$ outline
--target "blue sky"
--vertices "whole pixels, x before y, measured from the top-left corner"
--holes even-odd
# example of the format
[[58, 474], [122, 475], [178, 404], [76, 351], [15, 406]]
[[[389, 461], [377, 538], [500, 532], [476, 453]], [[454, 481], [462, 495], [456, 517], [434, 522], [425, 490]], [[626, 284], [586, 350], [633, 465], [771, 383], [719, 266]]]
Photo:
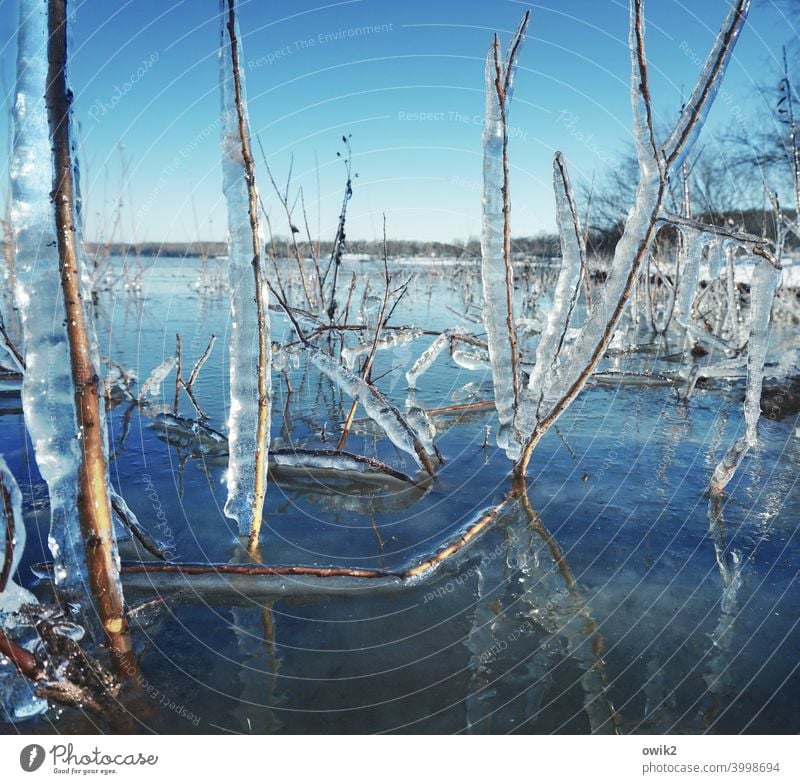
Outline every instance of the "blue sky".
[[[385, 211], [390, 237], [461, 241], [479, 234], [484, 56], [495, 29], [506, 41], [527, 7], [533, 12], [510, 113], [513, 233], [521, 237], [554, 229], [551, 179], [552, 153], [563, 150], [576, 187], [614, 165], [630, 139], [626, 2], [614, 0], [555, 0], [538, 4], [508, 0], [379, 0], [264, 2], [244, 0], [239, 8], [251, 129], [260, 137], [276, 178], [283, 183], [293, 155], [294, 186], [303, 188], [314, 234], [319, 220], [323, 238], [334, 234], [342, 192], [341, 135], [352, 134], [353, 166], [358, 175], [349, 215], [349, 238], [378, 239]], [[165, 241], [224, 237], [226, 221], [219, 164], [218, 81], [219, 3], [215, 0], [75, 0], [74, 50], [69, 68], [81, 138], [89, 238], [111, 232], [111, 214], [122, 189], [124, 202], [123, 221], [116, 239]], [[656, 119], [665, 126], [678, 112], [682, 91], [688, 91], [728, 7], [727, 0], [649, 0], [647, 36]], [[715, 136], [729, 131], [742, 116], [758, 131], [773, 120], [758, 104], [755, 87], [777, 82], [782, 45], [798, 37], [783, 0], [756, 2], [730, 68], [723, 97], [714, 108], [704, 143], [713, 148]], [[0, 0], [0, 55], [7, 86], [14, 84], [17, 2]], [[256, 164], [261, 192], [271, 209], [276, 205], [257, 146]], [[127, 177], [122, 188], [121, 157], [127, 161]]]

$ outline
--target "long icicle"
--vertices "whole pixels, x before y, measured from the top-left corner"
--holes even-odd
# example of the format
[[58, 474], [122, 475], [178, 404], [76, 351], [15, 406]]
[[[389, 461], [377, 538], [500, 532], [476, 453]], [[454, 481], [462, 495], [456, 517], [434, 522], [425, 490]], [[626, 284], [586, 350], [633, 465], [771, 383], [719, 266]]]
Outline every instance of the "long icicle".
[[760, 415], [760, 403], [772, 305], [777, 287], [781, 277], [781, 270], [763, 258], [756, 266], [751, 284], [750, 329], [747, 364], [747, 382], [744, 406], [745, 434], [734, 443], [717, 466], [710, 481], [712, 494], [720, 494], [729, 482], [749, 449], [757, 445], [757, 428]]
[[579, 291], [585, 259], [584, 235], [580, 228], [575, 204], [566, 168], [560, 151], [554, 156], [553, 172], [562, 261], [554, 293], [553, 305], [547, 317], [547, 321], [537, 349], [536, 360], [529, 382], [529, 397], [522, 403], [517, 430], [530, 432], [535, 424], [527, 421], [532, 418], [538, 421], [542, 415], [541, 407], [546, 395], [546, 388], [552, 375], [553, 368], [559, 364], [564, 347], [564, 340], [574, 309]]
[[526, 12], [514, 37], [510, 43], [505, 60], [501, 62], [499, 41], [496, 35], [487, 54], [485, 67], [486, 107], [482, 140], [484, 153], [481, 252], [481, 272], [484, 294], [483, 316], [488, 338], [496, 405], [500, 426], [497, 438], [498, 445], [513, 451], [511, 426], [519, 399], [519, 382], [516, 332], [513, 311], [514, 285], [510, 246], [510, 209], [507, 120], [518, 53], [523, 40], [530, 12]]
[[[235, 14], [235, 0], [221, 0], [220, 82], [222, 97], [222, 140], [223, 186], [228, 208], [232, 324], [230, 347], [230, 369], [231, 399], [228, 429], [230, 451], [227, 477], [228, 491], [224, 512], [238, 523], [240, 535], [249, 537], [248, 549], [255, 550], [260, 533], [267, 482], [267, 465], [271, 401], [270, 360], [270, 330], [267, 289], [261, 265], [262, 241], [258, 218], [258, 199], [242, 76], [239, 63], [238, 27]], [[258, 364], [254, 370], [248, 360], [255, 341], [258, 345]], [[248, 267], [253, 272], [254, 288], [248, 285]]]

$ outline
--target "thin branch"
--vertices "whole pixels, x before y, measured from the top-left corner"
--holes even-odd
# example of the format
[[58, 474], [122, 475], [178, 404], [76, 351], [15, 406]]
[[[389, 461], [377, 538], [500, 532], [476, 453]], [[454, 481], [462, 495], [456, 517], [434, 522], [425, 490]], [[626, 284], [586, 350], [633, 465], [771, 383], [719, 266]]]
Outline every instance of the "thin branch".
[[103, 438], [104, 423], [100, 413], [97, 375], [93, 363], [82, 298], [75, 232], [73, 175], [70, 132], [71, 93], [67, 84], [67, 23], [66, 0], [48, 0], [48, 71], [46, 102], [53, 152], [53, 194], [61, 286], [63, 292], [77, 422], [81, 430], [77, 501], [92, 593], [115, 667], [121, 677], [129, 677], [137, 671], [113, 546], [113, 530], [108, 490], [108, 477]]
[[236, 109], [242, 156], [249, 201], [248, 209], [252, 238], [252, 264], [255, 282], [255, 293], [258, 327], [258, 411], [255, 438], [255, 456], [253, 497], [249, 543], [250, 548], [257, 547], [263, 516], [263, 509], [266, 493], [267, 455], [269, 428], [268, 414], [269, 394], [267, 383], [270, 350], [266, 331], [267, 307], [264, 296], [264, 277], [261, 265], [261, 252], [258, 223], [258, 197], [256, 189], [255, 168], [251, 150], [244, 109], [239, 62], [239, 47], [236, 35], [235, 0], [228, 0], [228, 15], [227, 28], [229, 36]]

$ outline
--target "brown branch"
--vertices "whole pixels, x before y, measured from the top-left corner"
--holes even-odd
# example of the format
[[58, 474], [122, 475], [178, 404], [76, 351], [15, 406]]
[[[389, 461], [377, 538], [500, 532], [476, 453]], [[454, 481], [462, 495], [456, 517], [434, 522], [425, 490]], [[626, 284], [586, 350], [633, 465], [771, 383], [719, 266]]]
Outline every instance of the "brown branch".
[[489, 527], [514, 498], [514, 494], [510, 494], [483, 514], [452, 542], [444, 546], [430, 557], [413, 566], [398, 570], [365, 569], [356, 567], [317, 567], [296, 565], [284, 566], [269, 566], [261, 564], [186, 564], [139, 562], [123, 564], [122, 571], [124, 575], [168, 573], [192, 576], [214, 574], [254, 577], [275, 576], [309, 576], [324, 579], [336, 577], [353, 577], [367, 580], [381, 578], [418, 579], [428, 575], [443, 562], [457, 553]]
[[13, 342], [8, 334], [2, 314], [0, 312], [0, 335], [2, 338], [2, 345], [10, 354], [19, 371], [24, 373], [25, 369], [25, 362], [23, 357]]
[[[383, 229], [384, 251], [383, 257], [384, 271], [384, 294], [380, 312], [376, 324], [375, 332], [369, 354], [363, 366], [362, 373], [362, 379], [368, 383], [370, 379], [370, 375], [385, 317], [388, 303], [390, 280], [388, 269], [388, 262], [386, 244], [386, 218], [384, 213], [383, 220]], [[337, 450], [343, 449], [348, 437], [358, 405], [358, 398], [352, 401], [351, 407], [345, 422], [341, 436], [337, 445]]]
[[6, 636], [4, 632], [0, 628], [0, 653], [10, 661], [22, 675], [34, 681], [38, 681], [45, 677], [43, 669], [33, 654], [15, 643]]
[[261, 253], [258, 224], [258, 197], [256, 189], [254, 160], [252, 156], [244, 111], [240, 73], [238, 41], [236, 35], [235, 0], [228, 0], [228, 17], [227, 28], [229, 36], [236, 109], [244, 168], [249, 200], [248, 211], [252, 237], [252, 264], [255, 282], [255, 296], [258, 324], [258, 413], [257, 417], [253, 497], [249, 543], [248, 547], [253, 548], [257, 546], [263, 517], [263, 509], [266, 493], [266, 479], [268, 438], [269, 432], [268, 411], [269, 393], [267, 382], [269, 363], [269, 347], [265, 327], [268, 314], [264, 296], [264, 278], [261, 265]]
[[[750, 0], [736, 0], [723, 24], [720, 35], [706, 60], [706, 66], [710, 66], [707, 77], [702, 81], [698, 81], [675, 127], [663, 147], [662, 152], [668, 172], [675, 164], [698, 125], [712, 98], [715, 83], [723, 70], [744, 24], [749, 10]], [[639, 4], [643, 0], [634, 0]]]
[[100, 414], [97, 371], [94, 367], [82, 300], [74, 224], [74, 194], [70, 131], [71, 92], [67, 85], [67, 25], [66, 0], [48, 0], [48, 74], [46, 100], [53, 154], [53, 193], [61, 285], [64, 297], [66, 324], [78, 426], [81, 433], [80, 443], [81, 455], [78, 477], [77, 506], [85, 545], [90, 587], [115, 667], [122, 678], [136, 672], [135, 658], [130, 638], [117, 566], [113, 551], [113, 530], [107, 480], [107, 469], [103, 440], [104, 423]]
[[664, 213], [662, 220], [669, 223], [686, 226], [700, 232], [731, 239], [748, 249], [754, 254], [764, 258], [778, 270], [783, 269], [774, 254], [770, 252], [767, 246], [771, 244], [768, 239], [747, 233], [733, 231], [727, 228], [704, 223], [700, 221], [671, 213]]
[[9, 489], [7, 488], [2, 474], [0, 472], [0, 502], [2, 509], [5, 522], [4, 541], [5, 539], [4, 556], [4, 560], [0, 574], [0, 595], [5, 590], [11, 575], [15, 545], [15, 519], [12, 501]]
[[[511, 208], [509, 186], [508, 141], [506, 110], [506, 85], [510, 83], [510, 73], [503, 74], [499, 51], [500, 47], [499, 38], [495, 35], [493, 45], [493, 53], [495, 69], [495, 86], [500, 112], [503, 133], [502, 152], [503, 186], [502, 185], [504, 225], [503, 232], [503, 257], [505, 269], [506, 301], [506, 320], [510, 350], [512, 385], [515, 411], [517, 410], [519, 398], [518, 349], [514, 315], [514, 290], [513, 267], [511, 259]], [[514, 66], [510, 61], [508, 71], [512, 71]], [[529, 12], [526, 12], [526, 21]]]

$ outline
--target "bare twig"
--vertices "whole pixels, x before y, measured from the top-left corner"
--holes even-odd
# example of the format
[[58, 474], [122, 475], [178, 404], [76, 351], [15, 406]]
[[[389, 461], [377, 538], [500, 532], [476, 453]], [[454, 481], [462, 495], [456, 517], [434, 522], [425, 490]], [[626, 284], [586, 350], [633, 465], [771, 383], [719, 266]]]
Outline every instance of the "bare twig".
[[66, 80], [67, 54], [67, 25], [66, 0], [48, 0], [48, 75], [46, 95], [47, 111], [53, 150], [53, 198], [61, 280], [66, 314], [66, 324], [78, 424], [81, 430], [77, 501], [93, 597], [117, 672], [124, 678], [136, 672], [135, 658], [129, 634], [122, 592], [113, 547], [113, 530], [109, 500], [103, 437], [104, 424], [100, 413], [97, 374], [93, 364], [81, 293], [74, 223], [73, 174], [71, 155], [70, 122], [71, 93]]
[[[386, 247], [386, 218], [384, 213], [383, 222], [384, 254], [383, 258], [384, 276], [384, 294], [380, 311], [376, 324], [375, 331], [369, 354], [363, 366], [362, 373], [362, 378], [365, 382], [369, 382], [372, 367], [384, 321], [388, 304], [390, 280], [388, 269], [388, 261]], [[337, 445], [338, 450], [343, 449], [348, 437], [349, 433], [358, 404], [358, 398], [353, 401], [339, 441]]]
[[0, 573], [0, 594], [4, 592], [11, 575], [11, 571], [14, 557], [15, 543], [15, 520], [13, 506], [9, 489], [6, 486], [1, 472], [0, 475], [0, 506], [2, 506], [2, 510], [5, 523], [4, 532], [4, 559]]

